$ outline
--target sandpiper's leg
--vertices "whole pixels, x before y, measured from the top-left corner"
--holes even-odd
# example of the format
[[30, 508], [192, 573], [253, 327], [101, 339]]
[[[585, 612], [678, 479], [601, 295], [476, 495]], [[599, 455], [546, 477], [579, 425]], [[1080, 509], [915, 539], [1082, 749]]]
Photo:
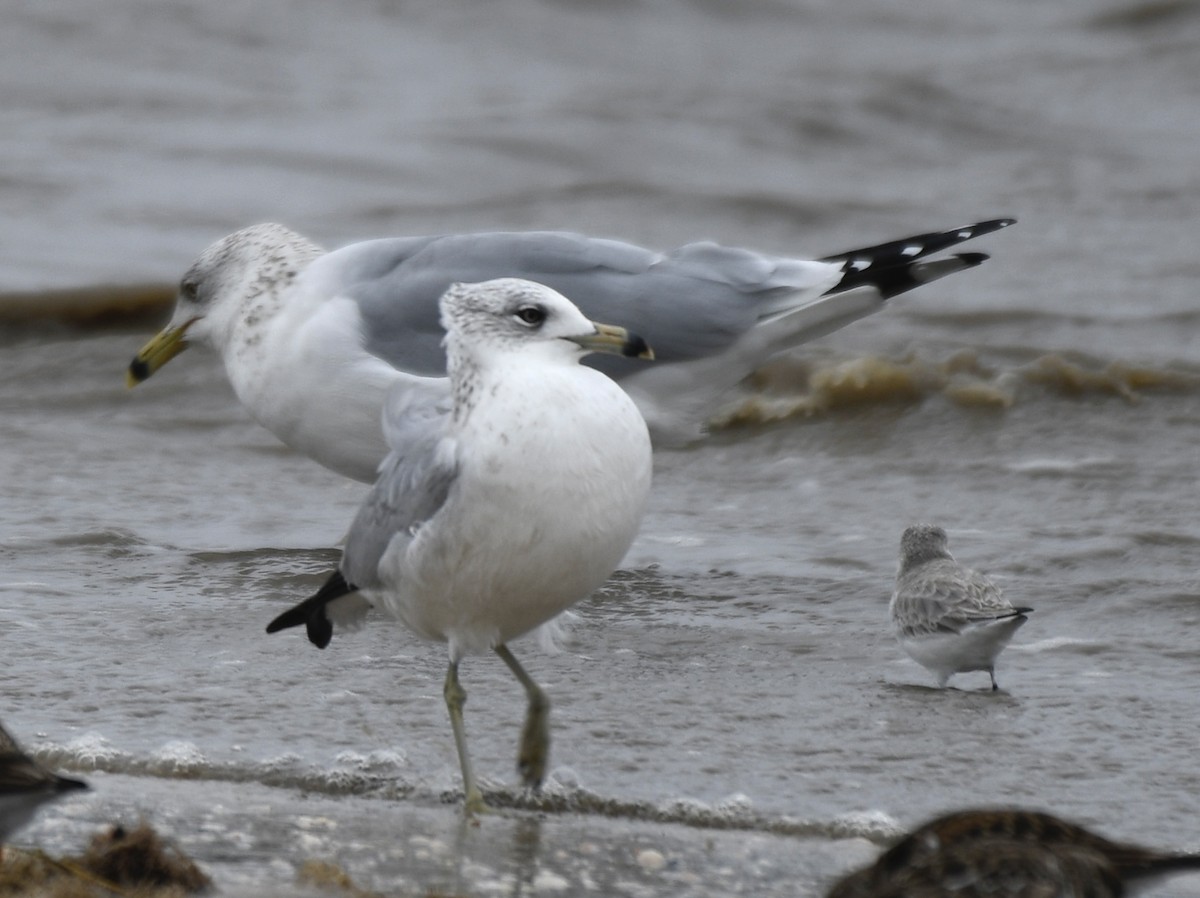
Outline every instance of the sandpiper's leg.
[[452, 661], [449, 665], [444, 686], [444, 696], [449, 713], [462, 773], [465, 798], [464, 810], [468, 817], [488, 809], [475, 780], [468, 751], [463, 720], [463, 709], [466, 699], [466, 693], [458, 681], [458, 662]]
[[994, 672], [994, 668], [988, 668], [988, 672], [991, 679], [991, 685], [992, 691], [998, 691], [999, 688], [996, 679]]
[[504, 661], [526, 690], [528, 698], [528, 709], [522, 732], [517, 766], [526, 787], [535, 790], [539, 789], [544, 778], [548, 762], [550, 741], [549, 728], [549, 701], [542, 689], [535, 683], [504, 644], [495, 647], [495, 651]]

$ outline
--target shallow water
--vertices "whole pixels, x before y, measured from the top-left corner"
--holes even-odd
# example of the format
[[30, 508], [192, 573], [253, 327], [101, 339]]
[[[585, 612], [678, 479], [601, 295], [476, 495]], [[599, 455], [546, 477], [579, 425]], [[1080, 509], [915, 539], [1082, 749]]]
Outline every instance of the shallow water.
[[[104, 820], [143, 816], [175, 837], [232, 893], [295, 895], [294, 869], [308, 858], [336, 860], [362, 885], [398, 895], [433, 887], [473, 894], [815, 894], [835, 873], [872, 855], [867, 843], [945, 809], [988, 802], [1035, 805], [1151, 845], [1200, 850], [1195, 749], [1199, 567], [1200, 354], [1194, 241], [1200, 12], [1195, 4], [875, 4], [517, 2], [486, 23], [473, 5], [263, 3], [240, 13], [195, 3], [119, 0], [99, 19], [70, 1], [18, 9], [0, 34], [6, 90], [0, 148], [11, 215], [0, 218], [0, 288], [28, 294], [7, 306], [0, 397], [0, 716], [42, 759], [88, 776], [96, 790], [48, 810], [21, 840], [71, 849]], [[29, 292], [175, 279], [209, 241], [253, 220], [278, 219], [330, 245], [367, 236], [495, 227], [564, 227], [666, 247], [704, 237], [776, 251], [818, 254], [1007, 213], [1021, 224], [979, 243], [994, 258], [767, 367], [713, 409], [713, 433], [694, 447], [657, 453], [655, 493], [641, 536], [611, 584], [579, 607], [563, 652], [547, 654], [527, 639], [517, 649], [554, 701], [552, 776], [542, 805], [520, 796], [513, 761], [523, 696], [500, 663], [476, 658], [463, 665], [471, 746], [496, 802], [529, 807], [461, 832], [451, 804], [457, 767], [441, 696], [443, 651], [382, 624], [317, 651], [296, 635], [265, 636], [266, 621], [317, 586], [363, 490], [286, 451], [237, 407], [214, 359], [191, 351], [134, 392], [123, 388], [123, 367], [155, 323], [106, 330], [30, 321]], [[959, 559], [990, 573], [1014, 600], [1037, 609], [999, 663], [1000, 695], [985, 692], [986, 675], [958, 676], [944, 692], [894, 644], [885, 618], [900, 533], [914, 519], [942, 524]], [[1200, 894], [1194, 876], [1153, 894]]]

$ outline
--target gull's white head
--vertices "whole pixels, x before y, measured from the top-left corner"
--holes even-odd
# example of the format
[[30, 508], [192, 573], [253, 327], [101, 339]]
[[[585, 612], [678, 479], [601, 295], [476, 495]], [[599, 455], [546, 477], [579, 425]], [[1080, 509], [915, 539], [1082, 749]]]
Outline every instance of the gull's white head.
[[445, 341], [451, 370], [466, 358], [478, 365], [497, 353], [507, 354], [516, 352], [577, 360], [589, 352], [606, 352], [632, 357], [653, 358], [653, 353], [641, 337], [630, 334], [623, 328], [592, 322], [561, 294], [541, 284], [521, 279], [505, 278], [474, 284], [456, 283], [440, 299], [441, 322], [447, 333]]
[[322, 253], [319, 247], [282, 225], [265, 223], [243, 229], [225, 237], [208, 247], [181, 278], [174, 314], [166, 327], [140, 350], [128, 369], [127, 383], [132, 386], [144, 380], [190, 344], [199, 342], [222, 350], [240, 327], [252, 328], [276, 308], [280, 293], [308, 263]]

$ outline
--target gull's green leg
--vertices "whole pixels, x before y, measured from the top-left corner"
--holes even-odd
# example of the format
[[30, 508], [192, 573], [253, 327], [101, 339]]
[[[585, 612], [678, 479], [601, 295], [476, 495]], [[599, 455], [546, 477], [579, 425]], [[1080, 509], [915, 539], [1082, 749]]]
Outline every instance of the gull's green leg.
[[494, 649], [524, 687], [528, 697], [528, 709], [522, 732], [517, 766], [526, 787], [535, 790], [539, 789], [544, 778], [548, 762], [550, 741], [549, 728], [549, 701], [542, 689], [535, 683], [505, 645], [501, 644]]
[[486, 811], [487, 807], [475, 779], [468, 751], [463, 720], [463, 709], [466, 699], [466, 693], [458, 681], [458, 662], [452, 661], [449, 665], [444, 686], [444, 696], [449, 713], [455, 742], [461, 766], [465, 798], [464, 811], [468, 817]]

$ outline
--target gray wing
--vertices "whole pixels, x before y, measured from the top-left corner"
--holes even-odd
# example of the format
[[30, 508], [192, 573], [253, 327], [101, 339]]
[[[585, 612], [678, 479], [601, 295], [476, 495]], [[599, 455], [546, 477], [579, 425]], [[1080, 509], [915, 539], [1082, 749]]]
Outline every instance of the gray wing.
[[905, 636], [939, 633], [959, 633], [975, 624], [1013, 616], [1015, 610], [992, 582], [978, 572], [964, 568], [951, 559], [935, 559], [912, 569], [898, 579], [893, 601], [893, 617]]
[[[569, 297], [591, 319], [625, 327], [649, 340], [659, 361], [689, 360], [721, 351], [777, 307], [774, 299], [814, 285], [825, 290], [825, 279], [839, 280], [838, 265], [778, 259], [710, 243], [691, 244], [662, 255], [630, 244], [561, 232], [490, 233], [367, 241], [338, 251], [345, 295], [359, 303], [368, 351], [409, 372], [432, 375], [445, 372], [437, 300], [452, 282], [479, 282], [499, 277], [521, 277], [545, 284]], [[613, 357], [595, 361], [611, 374], [645, 365]]]
[[[646, 339], [655, 350], [657, 362], [689, 361], [721, 353], [761, 321], [783, 315], [822, 297], [867, 287], [881, 302], [844, 316], [807, 338], [829, 331], [882, 306], [883, 300], [946, 275], [979, 264], [988, 257], [977, 252], [924, 263], [924, 256], [1011, 225], [1012, 219], [998, 219], [941, 232], [924, 234], [814, 260], [770, 256], [708, 242], [690, 244], [664, 254], [614, 240], [590, 238], [569, 232], [502, 232], [376, 240], [349, 246], [323, 257], [319, 265], [336, 267], [341, 294], [356, 302], [362, 314], [367, 350], [402, 370], [427, 376], [445, 373], [437, 301], [451, 283], [518, 277], [543, 283], [570, 298], [590, 319], [626, 327]], [[643, 369], [645, 364], [605, 354], [584, 361], [615, 377]]]
[[397, 385], [389, 395], [383, 417], [384, 436], [391, 450], [380, 467], [378, 478], [360, 507], [348, 534], [340, 569], [346, 580], [361, 590], [381, 585], [377, 565], [394, 538], [411, 538], [418, 528], [441, 508], [458, 473], [457, 455], [453, 441], [446, 433], [452, 403], [448, 380], [442, 378]]

